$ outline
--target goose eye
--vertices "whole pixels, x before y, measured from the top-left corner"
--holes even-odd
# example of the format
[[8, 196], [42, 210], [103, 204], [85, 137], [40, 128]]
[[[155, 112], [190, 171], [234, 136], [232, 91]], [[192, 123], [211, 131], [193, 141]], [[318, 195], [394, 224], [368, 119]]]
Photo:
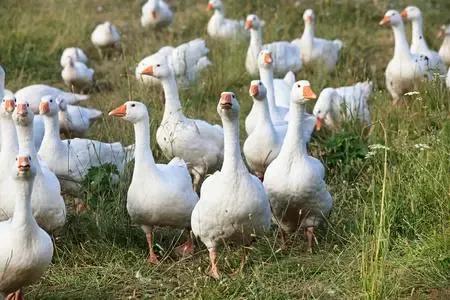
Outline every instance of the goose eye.
[[14, 100], [15, 104], [17, 101], [15, 98]]
[[298, 85], [296, 86], [299, 88], [302, 86]]
[[17, 161], [18, 160], [16, 156], [15, 160]]
[[160, 67], [160, 64], [155, 65], [158, 67]]
[[135, 104], [131, 104], [132, 108], [133, 107], [137, 106]]
[[262, 84], [260, 81], [259, 85], [261, 86]]
[[29, 104], [27, 104], [27, 107], [29, 107]]
[[48, 102], [52, 103], [54, 101], [52, 99]]

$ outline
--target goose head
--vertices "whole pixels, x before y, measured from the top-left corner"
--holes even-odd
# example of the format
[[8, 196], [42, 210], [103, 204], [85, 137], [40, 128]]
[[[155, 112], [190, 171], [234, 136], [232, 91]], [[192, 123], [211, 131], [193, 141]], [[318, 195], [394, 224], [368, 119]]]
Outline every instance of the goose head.
[[313, 10], [311, 9], [307, 9], [304, 11], [303, 18], [304, 22], [308, 24], [310, 24], [314, 23], [315, 19], [315, 15]]
[[19, 154], [16, 158], [16, 164], [14, 164], [14, 172], [16, 176], [14, 177], [18, 180], [26, 180], [35, 176], [36, 172], [36, 168], [34, 163], [32, 160], [31, 156], [27, 154]]
[[438, 38], [442, 38], [446, 36], [450, 36], [450, 25], [442, 25], [440, 28], [440, 29], [437, 35]]
[[404, 18], [410, 21], [417, 20], [421, 19], [422, 17], [420, 9], [414, 6], [408, 6], [402, 11], [400, 15]]
[[130, 122], [134, 124], [140, 122], [138, 121], [144, 120], [148, 118], [148, 112], [147, 107], [143, 103], [135, 101], [128, 101], [120, 106], [109, 112], [109, 116], [119, 117]]
[[251, 14], [247, 16], [245, 24], [245, 29], [249, 30], [252, 29], [258, 30], [259, 29], [265, 25], [264, 21], [260, 20], [258, 16], [253, 14]]
[[310, 83], [309, 81], [305, 80], [301, 80], [296, 82], [293, 86], [291, 90], [291, 100], [293, 103], [300, 104], [304, 104], [311, 100], [315, 100], [317, 97], [316, 95], [311, 88]]
[[313, 110], [313, 114], [316, 118], [316, 130], [320, 130], [323, 124], [323, 122], [326, 117], [331, 111], [331, 106], [335, 96], [336, 96], [336, 91], [332, 88], [325, 88], [320, 94], [316, 103]]
[[39, 105], [39, 113], [40, 115], [44, 115], [52, 117], [57, 115], [59, 111], [59, 105], [57, 100], [52, 96], [48, 95], [43, 97], [42, 98]]
[[24, 101], [23, 102], [17, 103], [16, 102], [16, 107], [13, 113], [13, 119], [16, 125], [25, 127], [30, 125], [33, 123], [34, 115], [30, 107], [29, 106], [28, 102]]
[[258, 66], [261, 68], [265, 68], [267, 69], [272, 68], [273, 60], [271, 51], [266, 49], [262, 49], [264, 50], [261, 50], [258, 56]]
[[222, 11], [223, 9], [223, 5], [222, 1], [218, 0], [209, 0], [207, 7], [208, 12], [209, 11], [214, 10]]
[[230, 92], [222, 92], [218, 103], [217, 110], [218, 113], [222, 118], [230, 120], [234, 120], [238, 118], [239, 116], [240, 107], [236, 97], [234, 93]]
[[153, 18], [157, 18], [160, 10], [160, 5], [159, 0], [151, 0], [147, 2], [149, 3], [148, 7], [150, 12]]
[[389, 25], [394, 26], [396, 26], [403, 23], [402, 20], [402, 18], [399, 12], [395, 10], [388, 10], [385, 14], [383, 18], [379, 23], [379, 25], [385, 26]]
[[250, 85], [249, 92], [250, 96], [255, 99], [261, 101], [265, 99], [266, 97], [267, 92], [266, 88], [262, 82], [261, 80], [253, 80]]
[[5, 95], [2, 100], [0, 107], [0, 116], [3, 117], [10, 117], [12, 114], [16, 106], [16, 100], [14, 95]]
[[162, 56], [163, 55], [159, 55], [155, 57], [154, 61], [146, 66], [144, 66], [141, 72], [141, 75], [145, 75], [152, 76], [159, 79], [167, 78], [173, 75], [173, 72], [167, 61], [166, 57]]

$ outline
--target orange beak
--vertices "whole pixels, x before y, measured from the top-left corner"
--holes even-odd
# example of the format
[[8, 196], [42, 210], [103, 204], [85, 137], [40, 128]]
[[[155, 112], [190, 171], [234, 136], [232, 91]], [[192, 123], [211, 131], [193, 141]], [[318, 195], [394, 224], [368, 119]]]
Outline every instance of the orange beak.
[[13, 100], [5, 100], [5, 110], [9, 113], [13, 112], [15, 108], [15, 101]]
[[27, 108], [27, 104], [22, 103], [17, 105], [17, 114], [22, 117], [27, 116], [28, 113]]
[[259, 92], [259, 88], [258, 85], [251, 85], [249, 91], [250, 95], [253, 97], [257, 96]]
[[141, 73], [142, 75], [146, 75], [153, 76], [153, 66], [148, 66], [148, 67], [144, 69]]
[[220, 106], [224, 109], [231, 109], [232, 105], [232, 95], [229, 93], [222, 93], [221, 97], [219, 101]]
[[407, 18], [408, 16], [407, 11], [405, 10], [403, 10], [400, 15], [401, 15], [402, 18]]
[[18, 168], [19, 172], [24, 172], [29, 170], [30, 169], [30, 165], [29, 158], [27, 157], [18, 157]]
[[323, 123], [323, 119], [319, 117], [317, 117], [316, 120], [315, 128], [317, 131], [321, 131], [320, 130], [322, 127]]
[[124, 104], [109, 112], [109, 116], [122, 117], [126, 116], [127, 111], [126, 106], [125, 104]]
[[272, 56], [271, 54], [265, 54], [264, 57], [264, 63], [267, 64], [272, 64], [273, 61]]
[[154, 19], [158, 18], [157, 17], [157, 12], [156, 11], [152, 11], [151, 14]]
[[49, 107], [49, 103], [47, 102], [41, 102], [39, 105], [39, 113], [41, 114], [45, 114], [49, 112], [50, 111]]
[[210, 11], [214, 9], [214, 8], [212, 3], [208, 3], [207, 7], [207, 11]]
[[379, 22], [379, 25], [383, 26], [384, 25], [390, 24], [390, 17], [386, 16], [382, 17], [384, 18]]
[[303, 89], [303, 95], [305, 99], [309, 100], [313, 100], [317, 98], [316, 94], [313, 92], [310, 86], [304, 86]]
[[245, 29], [248, 30], [252, 28], [253, 28], [253, 22], [250, 20], [246, 20], [245, 25]]

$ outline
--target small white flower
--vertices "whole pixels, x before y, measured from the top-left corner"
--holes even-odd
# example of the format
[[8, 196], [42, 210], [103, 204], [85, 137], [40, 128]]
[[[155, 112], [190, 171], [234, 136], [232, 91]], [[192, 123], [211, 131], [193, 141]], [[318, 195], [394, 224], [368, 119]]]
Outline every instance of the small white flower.
[[373, 145], [369, 145], [368, 148], [372, 150], [380, 150], [378, 149], [384, 150], [388, 150], [389, 152], [390, 148], [384, 145], [380, 144], [371, 144]]
[[416, 91], [411, 91], [413, 92], [408, 92], [404, 94], [406, 96], [419, 95], [420, 93]]
[[427, 150], [432, 148], [428, 145], [426, 144], [415, 144], [414, 146], [415, 148], [420, 150], [421, 151]]

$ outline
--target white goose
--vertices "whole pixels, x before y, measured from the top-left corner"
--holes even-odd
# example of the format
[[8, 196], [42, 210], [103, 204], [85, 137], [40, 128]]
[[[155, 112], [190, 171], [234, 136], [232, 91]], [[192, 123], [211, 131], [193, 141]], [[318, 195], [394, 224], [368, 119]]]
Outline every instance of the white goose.
[[446, 85], [449, 90], [450, 88], [450, 67], [449, 70], [446, 76]]
[[65, 65], [69, 63], [69, 59], [71, 59], [74, 61], [83, 62], [81, 63], [87, 64], [88, 60], [87, 56], [81, 48], [80, 48], [75, 47], [65, 48], [61, 56], [60, 61], [61, 67], [65, 67]]
[[73, 105], [68, 105], [65, 100], [60, 98], [56, 97], [59, 105], [59, 116], [60, 132], [64, 134], [67, 137], [84, 137], [92, 124], [98, 119], [102, 116], [102, 112], [96, 109]]
[[122, 174], [124, 170], [126, 162], [134, 156], [130, 153], [133, 149], [123, 147], [121, 143], [105, 143], [94, 140], [77, 138], [75, 139], [61, 140], [59, 133], [60, 132], [58, 116], [59, 109], [56, 99], [50, 96], [44, 96], [39, 107], [40, 113], [43, 117], [45, 126], [45, 134], [39, 151], [39, 155], [46, 163], [49, 169], [53, 171], [60, 180], [63, 190], [69, 192], [79, 192], [79, 185], [86, 175], [91, 167], [100, 166], [104, 164], [111, 164], [117, 167], [118, 174]]
[[71, 89], [79, 91], [83, 91], [92, 86], [94, 81], [94, 71], [92, 68], [88, 68], [83, 62], [76, 61], [69, 57], [67, 63], [64, 67], [61, 73], [61, 76], [66, 85]]
[[438, 34], [438, 37], [443, 38], [443, 42], [439, 50], [439, 54], [441, 58], [447, 66], [450, 66], [450, 25], [442, 25], [440, 30]]
[[196, 192], [206, 174], [219, 169], [223, 159], [223, 129], [217, 125], [212, 125], [202, 120], [187, 118], [183, 113], [180, 101], [175, 75], [172, 69], [165, 58], [161, 57], [158, 61], [147, 66], [142, 72], [142, 74], [157, 77], [161, 82], [164, 90], [165, 100], [165, 107], [162, 120], [156, 134], [157, 142], [166, 157], [170, 159], [175, 157], [179, 157], [186, 161], [190, 171], [194, 178], [193, 182]]
[[368, 126], [370, 123], [370, 113], [368, 103], [368, 99], [371, 95], [373, 86], [372, 82], [367, 81], [365, 82], [359, 82], [354, 85], [336, 88], [326, 88], [321, 92], [312, 112], [316, 118], [316, 129], [320, 130], [323, 124], [323, 123], [332, 129], [337, 129], [342, 121], [353, 120], [359, 120]]
[[316, 65], [323, 67], [329, 72], [334, 70], [338, 61], [339, 53], [343, 45], [342, 41], [338, 40], [327, 40], [315, 37], [314, 31], [315, 17], [313, 10], [307, 9], [302, 16], [305, 24], [304, 31], [300, 39], [293, 40], [293, 43], [299, 47], [301, 51], [301, 57], [302, 61], [305, 66]]
[[408, 6], [401, 12], [401, 16], [412, 22], [412, 37], [410, 50], [412, 54], [424, 55], [428, 57], [429, 63], [429, 67], [432, 72], [438, 73], [442, 75], [446, 73], [447, 69], [444, 63], [437, 52], [430, 49], [425, 39], [423, 32], [423, 17], [420, 9], [414, 6]]
[[262, 49], [266, 49], [272, 52], [273, 56], [273, 71], [276, 76], [283, 76], [290, 71], [297, 72], [301, 69], [302, 65], [300, 50], [295, 44], [285, 41], [272, 42], [272, 43], [263, 45], [262, 30], [264, 23], [255, 15], [249, 15], [246, 20], [245, 27], [246, 29], [250, 30], [250, 44], [247, 53], [245, 65], [248, 73], [253, 76], [257, 76], [259, 71], [258, 64], [258, 55]]
[[263, 181], [266, 168], [277, 156], [281, 148], [282, 142], [286, 133], [287, 128], [287, 124], [285, 124], [274, 126], [272, 122], [266, 96], [267, 92], [263, 83], [257, 79], [251, 82], [249, 91], [250, 95], [253, 99], [253, 103], [252, 112], [254, 112], [256, 119], [256, 123], [254, 128], [248, 136], [243, 145], [243, 150], [248, 166], [261, 181]]
[[221, 0], [209, 0], [207, 10], [214, 10], [214, 14], [210, 19], [207, 26], [207, 31], [209, 36], [213, 38], [222, 39], [245, 39], [249, 36], [247, 32], [244, 27], [244, 21], [233, 20], [225, 18], [225, 12], [223, 4]]
[[167, 26], [171, 24], [173, 19], [173, 14], [169, 6], [162, 0], [148, 0], [142, 7], [141, 26], [146, 27], [151, 26], [157, 28], [161, 28]]
[[119, 32], [116, 27], [108, 21], [104, 22], [104, 23], [97, 25], [91, 35], [91, 41], [96, 48], [98, 49], [100, 56], [104, 56], [102, 50], [110, 48], [120, 48], [120, 41], [121, 37]]
[[[287, 82], [282, 79], [274, 79], [273, 70], [273, 64], [272, 53], [268, 50], [261, 50], [258, 56], [258, 62], [260, 78], [267, 90], [267, 98], [272, 122], [277, 125], [286, 123], [285, 119], [288, 109], [286, 98], [289, 99], [289, 91], [291, 87]], [[257, 116], [255, 114], [252, 109], [245, 122], [247, 134], [251, 133], [256, 125]]]
[[[262, 50], [259, 55], [258, 60], [261, 80], [267, 89], [267, 97], [271, 119], [274, 125], [277, 126], [286, 125], [290, 115], [288, 114], [289, 108], [290, 90], [292, 87], [295, 80], [295, 75], [291, 72], [288, 73], [284, 79], [273, 79], [273, 71], [272, 64], [273, 62], [271, 52], [267, 50]], [[314, 130], [315, 122], [315, 117], [305, 112], [305, 127], [304, 136], [308, 143], [309, 141]], [[251, 111], [249, 115], [250, 119], [246, 121], [246, 128], [248, 135], [252, 131], [256, 123], [256, 115]]]
[[23, 88], [19, 90], [14, 94], [18, 102], [25, 102], [29, 103], [30, 107], [34, 113], [39, 113], [39, 103], [43, 96], [49, 95], [54, 97], [58, 97], [65, 100], [69, 104], [76, 104], [80, 102], [85, 101], [89, 99], [89, 95], [84, 95], [65, 92], [57, 88], [42, 84], [35, 84]]
[[[33, 131], [33, 135], [35, 147], [37, 149], [39, 149], [43, 138], [45, 129], [44, 128], [44, 124], [42, 118], [39, 116], [35, 116], [34, 119], [33, 124], [34, 122]], [[7, 102], [12, 103], [9, 109], [10, 109], [12, 105], [12, 110], [8, 113], [6, 113], [5, 118], [7, 114], [8, 115], [7, 119], [11, 124], [14, 127], [11, 115], [15, 107], [15, 104], [17, 101], [13, 93], [9, 92], [10, 91], [5, 90], [5, 94], [3, 98], [3, 102]], [[8, 139], [13, 139], [12, 137], [13, 133], [8, 133]], [[16, 135], [15, 130], [14, 131], [14, 135]], [[0, 145], [2, 145], [1, 142]]]
[[147, 57], [140, 61], [135, 71], [136, 78], [143, 83], [151, 85], [157, 85], [161, 83], [157, 78], [150, 76], [143, 76], [141, 74], [145, 67], [161, 59], [161, 56], [166, 57], [176, 76], [177, 82], [180, 86], [188, 86], [197, 80], [200, 72], [211, 64], [207, 56], [209, 50], [206, 46], [206, 42], [202, 39], [196, 39], [189, 42], [182, 44], [175, 48], [168, 46], [161, 48], [158, 52]]
[[[16, 131], [14, 123], [12, 119], [12, 114], [15, 108], [15, 100], [4, 97], [0, 105], [0, 143], [1, 147], [0, 152], [0, 170], [10, 170], [14, 162], [11, 158], [16, 156], [18, 152], [18, 143]], [[7, 178], [8, 173], [4, 174], [0, 174], [0, 182]]]
[[[48, 268], [51, 262], [53, 254], [53, 244], [51, 238], [44, 230], [40, 228], [33, 216], [31, 205], [31, 195], [34, 190], [35, 183], [34, 183], [37, 172], [36, 163], [31, 157], [22, 152], [16, 159], [16, 163], [13, 168], [5, 170], [11, 176], [11, 184], [9, 187], [13, 192], [10, 200], [16, 204], [10, 220], [0, 222], [0, 234], [2, 241], [0, 245], [0, 284], [0, 297], [8, 295], [6, 299], [23, 299], [23, 295], [20, 289], [38, 280]], [[13, 164], [14, 161], [13, 155], [10, 159]]]
[[[31, 194], [33, 214], [39, 225], [49, 232], [52, 232], [62, 227], [65, 222], [66, 211], [65, 204], [61, 195], [60, 183], [54, 173], [51, 172], [44, 163], [40, 162], [33, 141], [33, 121], [34, 115], [27, 103], [18, 103], [13, 114], [13, 120], [15, 124], [18, 138], [19, 150], [29, 154], [36, 167], [36, 175], [33, 187], [33, 193]], [[14, 201], [11, 200], [12, 194], [10, 190], [13, 179], [11, 176], [1, 181], [0, 192], [0, 220], [5, 220], [11, 217], [14, 211]]]
[[390, 10], [385, 13], [384, 18], [380, 21], [379, 25], [391, 25], [394, 34], [395, 44], [394, 55], [388, 64], [385, 73], [387, 88], [393, 99], [395, 104], [405, 92], [412, 91], [419, 82], [432, 77], [428, 70], [428, 61], [426, 57], [422, 55], [411, 54], [406, 38], [404, 26], [402, 18], [398, 12], [394, 10]]
[[[153, 250], [153, 227], [158, 226], [165, 226], [179, 228], [190, 228], [190, 217], [193, 209], [198, 200], [198, 196], [192, 188], [192, 182], [186, 164], [182, 159], [175, 157], [167, 164], [156, 164], [150, 146], [150, 137], [149, 116], [146, 106], [139, 102], [129, 101], [109, 113], [109, 115], [119, 117], [130, 122], [134, 125], [135, 139], [135, 166], [131, 184], [128, 190], [127, 201], [127, 209], [132, 221], [141, 226], [146, 235], [150, 254], [148, 259], [149, 263], [158, 263], [158, 259]], [[187, 242], [176, 249], [183, 254], [191, 254], [194, 249], [193, 241], [189, 238]]]
[[305, 105], [308, 100], [317, 98], [312, 90], [308, 81], [304, 80], [296, 83], [292, 89], [291, 96], [290, 120], [285, 138], [279, 155], [268, 167], [265, 174], [264, 185], [268, 193], [273, 215], [283, 234], [293, 232], [299, 228], [304, 228], [308, 242], [308, 250], [312, 250], [314, 235], [314, 229], [331, 210], [333, 201], [324, 181], [325, 169], [320, 161], [308, 155], [305, 141], [302, 135]]
[[229, 92], [223, 92], [221, 96], [217, 110], [222, 119], [224, 129], [225, 147], [223, 166], [221, 170], [206, 178], [201, 189], [201, 198], [192, 213], [191, 224], [193, 232], [208, 247], [211, 264], [209, 275], [217, 279], [221, 276], [217, 266], [217, 247], [224, 242], [248, 243], [257, 235], [268, 229], [270, 225], [271, 212], [266, 193], [262, 184], [257, 178], [249, 173], [242, 159], [239, 141], [239, 104], [234, 94]]

